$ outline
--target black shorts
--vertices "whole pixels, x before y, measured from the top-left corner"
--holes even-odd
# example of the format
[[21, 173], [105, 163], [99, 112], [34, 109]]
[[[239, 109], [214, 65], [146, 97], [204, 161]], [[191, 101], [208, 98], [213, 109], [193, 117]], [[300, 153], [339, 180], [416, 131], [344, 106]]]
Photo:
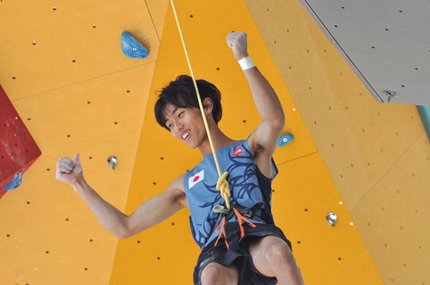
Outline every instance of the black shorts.
[[244, 224], [245, 235], [242, 239], [240, 236], [240, 230], [237, 222], [226, 223], [226, 228], [227, 240], [230, 247], [228, 250], [223, 239], [221, 237], [216, 247], [215, 245], [216, 239], [208, 244], [204, 248], [199, 256], [194, 272], [194, 285], [201, 285], [200, 277], [203, 270], [209, 263], [215, 262], [225, 266], [229, 266], [233, 264], [237, 267], [239, 274], [239, 281], [238, 285], [277, 285], [277, 280], [273, 277], [267, 277], [258, 272], [253, 263], [248, 250], [248, 247], [251, 242], [266, 236], [275, 236], [280, 238], [286, 242], [291, 250], [291, 244], [280, 229], [274, 225], [264, 224], [256, 224], [257, 228], [252, 228]]

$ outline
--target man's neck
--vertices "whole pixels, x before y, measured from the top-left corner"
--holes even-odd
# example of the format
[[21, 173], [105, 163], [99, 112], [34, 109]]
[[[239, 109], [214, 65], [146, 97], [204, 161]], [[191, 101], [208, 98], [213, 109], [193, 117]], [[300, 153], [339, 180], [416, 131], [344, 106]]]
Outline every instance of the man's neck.
[[[226, 136], [216, 125], [211, 131], [212, 143], [213, 141], [215, 152], [216, 152], [220, 149], [229, 145], [230, 145], [235, 142], [235, 141]], [[204, 142], [198, 147], [202, 155], [202, 156], [206, 156], [208, 154], [212, 154], [212, 150], [208, 138], [206, 138]]]

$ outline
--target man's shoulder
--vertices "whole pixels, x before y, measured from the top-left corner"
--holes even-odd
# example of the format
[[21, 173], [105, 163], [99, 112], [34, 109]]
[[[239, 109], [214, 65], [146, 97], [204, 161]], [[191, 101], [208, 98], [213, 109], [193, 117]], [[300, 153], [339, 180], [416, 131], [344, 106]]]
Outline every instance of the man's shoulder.
[[170, 186], [170, 188], [172, 188], [180, 190], [184, 192], [185, 192], [184, 185], [184, 180], [185, 174], [182, 174], [173, 180]]

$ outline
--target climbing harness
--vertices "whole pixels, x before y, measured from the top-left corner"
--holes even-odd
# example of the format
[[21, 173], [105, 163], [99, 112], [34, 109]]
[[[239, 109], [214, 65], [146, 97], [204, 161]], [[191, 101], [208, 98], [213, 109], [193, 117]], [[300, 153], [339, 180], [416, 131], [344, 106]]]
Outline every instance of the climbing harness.
[[257, 212], [262, 210], [262, 207], [264, 207], [264, 203], [258, 203], [250, 209], [245, 208], [238, 205], [233, 205], [233, 213], [229, 210], [227, 210], [224, 206], [220, 205], [215, 206], [213, 209], [214, 212], [219, 214], [218, 218], [216, 222], [213, 230], [211, 236], [215, 231], [220, 230], [220, 231], [214, 245], [216, 246], [221, 238], [222, 236], [228, 250], [230, 248], [227, 240], [227, 236], [225, 228], [227, 222], [234, 214], [237, 218], [237, 221], [240, 232], [240, 236], [241, 238], [245, 236], [245, 230], [243, 225], [246, 224], [252, 228], [257, 226], [252, 222], [249, 219], [263, 223], [267, 223], [257, 215]]

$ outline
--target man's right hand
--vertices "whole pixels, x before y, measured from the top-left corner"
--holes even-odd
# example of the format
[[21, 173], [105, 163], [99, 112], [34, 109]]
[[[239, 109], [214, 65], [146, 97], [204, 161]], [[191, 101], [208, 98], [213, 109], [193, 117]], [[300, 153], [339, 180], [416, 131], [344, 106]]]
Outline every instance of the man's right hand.
[[233, 50], [233, 54], [236, 60], [239, 60], [247, 56], [248, 56], [247, 46], [248, 48], [247, 39], [247, 34], [243, 32], [232, 32], [227, 35], [226, 41], [227, 39], [227, 45]]
[[81, 165], [79, 159], [79, 154], [76, 154], [72, 161], [70, 158], [66, 157], [60, 158], [57, 163], [56, 178], [61, 181], [71, 184], [73, 184], [79, 179], [77, 178], [82, 178], [83, 174], [82, 166]]

